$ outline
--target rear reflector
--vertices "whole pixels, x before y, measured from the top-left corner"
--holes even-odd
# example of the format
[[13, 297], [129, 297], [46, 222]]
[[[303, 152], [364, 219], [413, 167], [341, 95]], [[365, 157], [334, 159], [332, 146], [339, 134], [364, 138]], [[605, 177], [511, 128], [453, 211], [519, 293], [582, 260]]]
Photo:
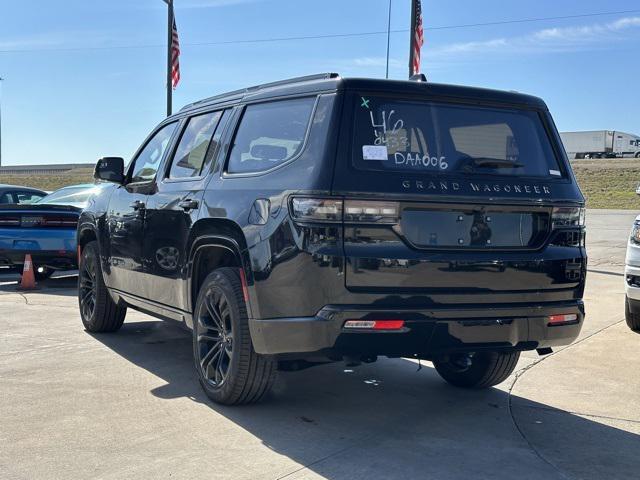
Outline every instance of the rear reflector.
[[249, 303], [249, 297], [248, 286], [247, 282], [246, 275], [242, 266], [239, 270], [239, 274], [242, 288], [243, 296], [245, 303]]
[[548, 317], [548, 326], [554, 326], [574, 324], [578, 323], [578, 318], [576, 314], [560, 314], [558, 315], [552, 315]]
[[346, 329], [355, 329], [378, 330], [401, 330], [404, 326], [404, 320], [349, 320], [345, 322], [344, 327]]

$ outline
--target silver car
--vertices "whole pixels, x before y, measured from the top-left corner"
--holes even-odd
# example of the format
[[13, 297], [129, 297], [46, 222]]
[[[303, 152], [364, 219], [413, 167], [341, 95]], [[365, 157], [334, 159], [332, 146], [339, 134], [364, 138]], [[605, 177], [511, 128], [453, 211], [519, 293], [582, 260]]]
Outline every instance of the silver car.
[[635, 331], [640, 332], [640, 214], [635, 220], [630, 235], [627, 248], [625, 264], [625, 286], [626, 290], [625, 301], [625, 315], [628, 326]]

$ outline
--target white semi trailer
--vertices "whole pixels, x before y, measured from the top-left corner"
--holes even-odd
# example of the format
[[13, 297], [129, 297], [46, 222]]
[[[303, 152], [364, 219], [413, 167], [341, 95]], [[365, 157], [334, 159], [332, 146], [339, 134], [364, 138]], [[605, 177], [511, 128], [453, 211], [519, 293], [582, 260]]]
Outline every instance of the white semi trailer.
[[617, 131], [600, 130], [598, 131], [568, 132], [560, 133], [563, 144], [569, 158], [611, 158], [628, 156], [640, 158], [640, 136]]

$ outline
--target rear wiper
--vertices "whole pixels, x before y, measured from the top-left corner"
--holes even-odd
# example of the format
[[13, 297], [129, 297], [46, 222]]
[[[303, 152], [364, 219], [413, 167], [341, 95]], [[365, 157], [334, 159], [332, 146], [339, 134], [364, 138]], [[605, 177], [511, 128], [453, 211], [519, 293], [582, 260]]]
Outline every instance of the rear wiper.
[[514, 160], [485, 157], [472, 157], [471, 160], [472, 164], [479, 167], [510, 168], [517, 168], [522, 167], [525, 165]]

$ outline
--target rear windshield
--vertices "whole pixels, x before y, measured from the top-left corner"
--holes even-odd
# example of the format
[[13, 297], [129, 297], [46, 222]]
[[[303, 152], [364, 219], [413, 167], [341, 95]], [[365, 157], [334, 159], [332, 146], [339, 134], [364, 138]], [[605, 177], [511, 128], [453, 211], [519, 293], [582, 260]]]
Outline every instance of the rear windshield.
[[400, 100], [374, 96], [358, 95], [355, 116], [353, 159], [355, 168], [363, 170], [375, 170], [431, 174], [440, 173], [465, 175], [484, 174], [549, 177], [561, 177], [561, 172], [539, 115], [536, 111]]
[[66, 204], [83, 203], [87, 201], [91, 195], [92, 195], [97, 191], [97, 187], [86, 187], [67, 187], [56, 191], [48, 195], [37, 202], [41, 204]]

